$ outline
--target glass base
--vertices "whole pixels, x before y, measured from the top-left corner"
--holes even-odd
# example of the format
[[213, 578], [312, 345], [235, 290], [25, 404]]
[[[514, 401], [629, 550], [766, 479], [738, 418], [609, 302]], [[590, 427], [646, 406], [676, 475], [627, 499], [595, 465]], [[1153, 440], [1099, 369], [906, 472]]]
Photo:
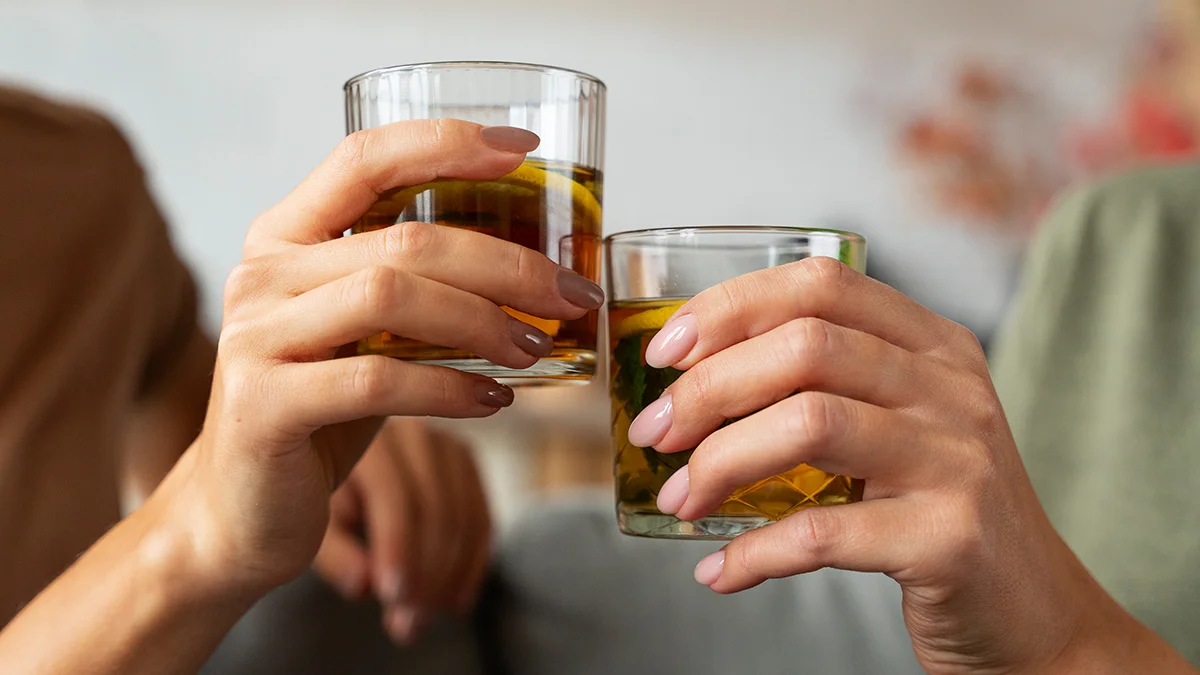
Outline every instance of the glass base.
[[632, 509], [622, 505], [617, 506], [617, 518], [620, 531], [627, 535], [660, 539], [709, 540], [730, 540], [741, 534], [774, 522], [764, 516], [752, 515], [713, 515], [692, 521], [683, 521], [673, 516], [664, 514], [654, 510]]
[[528, 368], [519, 370], [502, 367], [480, 358], [412, 360], [413, 363], [446, 367], [494, 378], [505, 384], [512, 386], [529, 386], [576, 383], [585, 384], [595, 375], [597, 358], [594, 350], [560, 349]]

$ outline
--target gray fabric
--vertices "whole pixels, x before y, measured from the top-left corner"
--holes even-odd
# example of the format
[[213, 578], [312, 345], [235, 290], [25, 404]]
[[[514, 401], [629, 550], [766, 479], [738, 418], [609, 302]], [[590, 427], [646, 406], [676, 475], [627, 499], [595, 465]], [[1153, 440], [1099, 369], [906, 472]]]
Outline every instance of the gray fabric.
[[479, 675], [482, 671], [474, 639], [468, 625], [447, 620], [432, 626], [417, 646], [405, 650], [393, 646], [381, 629], [379, 606], [374, 602], [351, 603], [344, 601], [315, 574], [310, 573], [268, 595], [235, 627], [203, 670], [201, 675], [380, 675], [393, 674], [420, 675]]
[[409, 673], [420, 675], [722, 675], [737, 674], [904, 675], [919, 673], [901, 617], [899, 588], [887, 577], [827, 571], [767, 584], [741, 594], [721, 597], [692, 581], [693, 565], [718, 544], [636, 539], [620, 535], [616, 528], [610, 495], [549, 505], [525, 517], [501, 542], [494, 582], [478, 619], [482, 631], [473, 636], [470, 627], [447, 622], [436, 627], [415, 650], [392, 648], [379, 629], [377, 606], [344, 602], [312, 574], [270, 595], [237, 626], [203, 674], [207, 675], [282, 674], [292, 675]]
[[901, 617], [899, 587], [887, 577], [827, 571], [787, 580], [772, 581], [742, 594], [720, 597], [692, 580], [694, 563], [719, 545], [630, 538], [617, 533], [610, 496], [558, 505], [523, 521], [506, 539], [497, 564], [503, 585], [494, 627], [507, 675], [631, 675], [765, 673], [856, 675], [920, 673]]

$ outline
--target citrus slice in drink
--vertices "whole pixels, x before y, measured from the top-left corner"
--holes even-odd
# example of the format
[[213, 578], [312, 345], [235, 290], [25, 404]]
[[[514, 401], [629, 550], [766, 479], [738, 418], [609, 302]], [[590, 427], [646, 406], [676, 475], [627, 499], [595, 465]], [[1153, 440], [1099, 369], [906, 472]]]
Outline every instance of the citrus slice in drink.
[[[518, 209], [524, 206], [537, 210], [546, 209], [553, 213], [572, 209], [575, 216], [590, 224], [590, 229], [599, 232], [602, 210], [595, 195], [583, 185], [567, 176], [548, 170], [527, 161], [510, 173], [494, 181], [470, 181], [454, 179], [440, 179], [433, 182], [394, 191], [388, 194], [379, 206], [389, 202], [398, 213], [411, 204], [420, 196], [431, 192], [434, 196], [464, 204], [475, 203], [482, 205], [502, 200], [506, 201], [509, 209]], [[536, 220], [543, 214], [531, 213], [532, 218]], [[539, 194], [543, 195], [541, 200], [535, 199]]]
[[669, 305], [640, 312], [628, 317], [621, 321], [612, 328], [612, 339], [620, 340], [631, 335], [643, 334], [661, 329], [671, 317], [686, 301], [681, 301]]

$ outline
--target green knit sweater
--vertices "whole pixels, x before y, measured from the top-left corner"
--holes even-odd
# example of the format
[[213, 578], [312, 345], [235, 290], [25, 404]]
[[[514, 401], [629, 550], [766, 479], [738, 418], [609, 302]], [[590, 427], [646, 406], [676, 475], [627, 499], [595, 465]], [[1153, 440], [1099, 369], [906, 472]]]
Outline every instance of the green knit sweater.
[[1133, 614], [1161, 635], [1192, 662], [1200, 666], [1200, 164], [1137, 171], [1070, 194], [1050, 216], [1029, 255], [1027, 269], [1010, 317], [993, 348], [992, 372], [1017, 442], [1039, 496], [1054, 525], [1102, 585]]

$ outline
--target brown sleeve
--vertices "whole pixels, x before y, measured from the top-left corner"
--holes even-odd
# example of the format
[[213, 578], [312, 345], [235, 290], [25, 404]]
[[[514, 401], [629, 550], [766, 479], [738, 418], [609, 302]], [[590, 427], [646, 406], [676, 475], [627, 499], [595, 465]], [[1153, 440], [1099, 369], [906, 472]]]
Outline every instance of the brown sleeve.
[[95, 114], [0, 86], [0, 552], [0, 625], [108, 528], [119, 517], [117, 479], [122, 428], [134, 403], [156, 385], [170, 365], [172, 343], [195, 328], [195, 292], [190, 277], [171, 247], [166, 227], [146, 188], [144, 177], [126, 141], [112, 124]]

